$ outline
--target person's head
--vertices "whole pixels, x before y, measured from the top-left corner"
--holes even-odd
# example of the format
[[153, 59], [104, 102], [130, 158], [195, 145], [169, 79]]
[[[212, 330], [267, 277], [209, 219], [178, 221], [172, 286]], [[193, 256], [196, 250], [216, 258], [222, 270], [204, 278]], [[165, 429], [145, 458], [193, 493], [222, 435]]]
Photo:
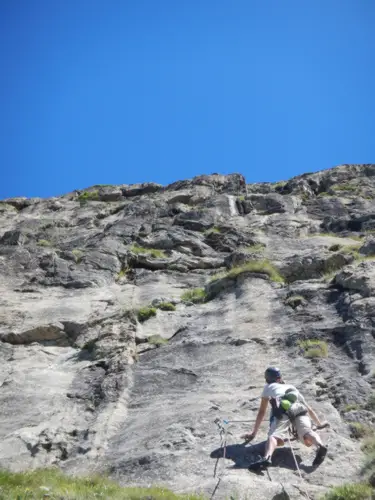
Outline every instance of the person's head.
[[268, 367], [265, 372], [264, 376], [267, 384], [278, 382], [276, 383], [282, 383], [282, 378], [280, 369], [276, 367]]

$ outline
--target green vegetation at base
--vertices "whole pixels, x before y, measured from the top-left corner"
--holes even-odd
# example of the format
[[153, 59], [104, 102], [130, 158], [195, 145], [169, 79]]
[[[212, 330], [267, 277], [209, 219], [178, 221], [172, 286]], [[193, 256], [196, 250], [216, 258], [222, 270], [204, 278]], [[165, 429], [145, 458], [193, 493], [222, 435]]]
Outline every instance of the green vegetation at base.
[[136, 244], [134, 244], [130, 249], [133, 253], [138, 254], [147, 254], [154, 258], [165, 258], [166, 256], [165, 252], [161, 250], [157, 249], [147, 248], [142, 247]]
[[155, 307], [144, 307], [140, 309], [139, 310], [137, 316], [139, 321], [142, 322], [143, 322], [154, 316], [156, 316], [157, 312], [157, 311]]
[[328, 357], [328, 347], [326, 342], [321, 340], [307, 339], [309, 340], [303, 340], [298, 342], [299, 347], [303, 350], [303, 355], [308, 358]]
[[188, 494], [178, 495], [169, 490], [162, 487], [141, 488], [135, 487], [122, 487], [113, 481], [101, 476], [71, 477], [65, 475], [57, 469], [42, 469], [33, 471], [20, 473], [14, 473], [6, 471], [0, 471], [0, 500], [40, 500], [46, 498], [62, 500], [91, 500], [96, 498], [118, 500], [203, 500], [203, 497]]
[[328, 493], [324, 496], [324, 500], [371, 500], [373, 491], [370, 485], [363, 483], [355, 483], [339, 486], [334, 488]]
[[205, 302], [207, 299], [207, 294], [204, 288], [198, 288], [190, 290], [189, 290], [183, 293], [180, 299], [184, 302], [191, 302], [196, 304]]

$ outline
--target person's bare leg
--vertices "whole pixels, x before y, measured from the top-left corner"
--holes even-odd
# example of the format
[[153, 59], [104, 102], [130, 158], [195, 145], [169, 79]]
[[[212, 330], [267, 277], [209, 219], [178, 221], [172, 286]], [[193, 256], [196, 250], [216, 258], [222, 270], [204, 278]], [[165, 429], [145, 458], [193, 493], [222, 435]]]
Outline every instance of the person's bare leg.
[[306, 440], [310, 443], [313, 444], [318, 447], [323, 446], [323, 444], [319, 435], [315, 432], [311, 430], [306, 434], [304, 436], [304, 440]]
[[272, 456], [274, 452], [278, 445], [278, 439], [272, 436], [270, 436], [267, 441], [264, 455], [265, 457], [266, 458], [271, 459]]
[[315, 458], [313, 462], [313, 466], [317, 466], [321, 464], [324, 460], [327, 453], [327, 446], [324, 445], [319, 435], [313, 431], [308, 432], [310, 433], [305, 434], [304, 439], [305, 444], [307, 442], [307, 446], [313, 445], [314, 443], [317, 448], [317, 453]]

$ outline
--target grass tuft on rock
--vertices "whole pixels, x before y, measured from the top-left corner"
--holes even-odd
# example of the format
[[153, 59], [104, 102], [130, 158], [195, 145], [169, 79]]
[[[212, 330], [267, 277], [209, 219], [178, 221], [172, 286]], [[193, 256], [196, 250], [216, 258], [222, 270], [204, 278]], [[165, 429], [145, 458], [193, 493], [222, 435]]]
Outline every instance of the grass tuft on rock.
[[207, 237], [208, 236], [212, 234], [220, 234], [221, 232], [220, 228], [216, 227], [212, 227], [212, 228], [205, 230], [204, 233]]
[[303, 350], [303, 355], [308, 358], [319, 358], [328, 356], [328, 347], [326, 341], [311, 339], [303, 340], [298, 342], [299, 347]]
[[154, 316], [156, 316], [157, 312], [157, 311], [155, 307], [144, 307], [140, 309], [139, 310], [137, 316], [139, 321], [142, 322], [143, 322]]
[[173, 304], [169, 302], [161, 302], [163, 303], [159, 303], [156, 307], [161, 310], [166, 311], [174, 311], [176, 310], [176, 306]]
[[355, 439], [361, 439], [363, 438], [372, 436], [374, 432], [372, 428], [359, 422], [351, 422], [349, 423], [350, 433], [350, 437], [351, 437]]
[[162, 250], [142, 247], [136, 244], [134, 244], [130, 249], [133, 253], [138, 254], [147, 254], [154, 258], [165, 258], [166, 256], [165, 252]]
[[168, 343], [168, 340], [164, 338], [159, 335], [155, 334], [147, 338], [147, 342], [152, 345], [159, 346], [164, 345]]
[[78, 200], [81, 202], [94, 201], [99, 201], [99, 195], [98, 191], [94, 191], [88, 192], [90, 191], [85, 191], [78, 196]]
[[50, 241], [44, 239], [40, 239], [39, 241], [38, 239], [37, 245], [43, 247], [51, 247], [51, 245], [52, 245]]
[[306, 301], [305, 300], [303, 296], [299, 295], [294, 295], [286, 299], [285, 303], [286, 305], [291, 307], [294, 309], [299, 306], [302, 305], [304, 305]]
[[73, 249], [72, 252], [73, 255], [77, 264], [81, 262], [84, 255], [84, 252], [82, 250], [78, 249]]
[[207, 299], [207, 294], [204, 288], [198, 288], [190, 290], [189, 290], [183, 293], [181, 297], [181, 300], [186, 303], [191, 302], [196, 304], [205, 302]]
[[0, 500], [40, 500], [44, 498], [63, 500], [91, 500], [96, 498], [118, 500], [204, 500], [201, 496], [185, 494], [178, 495], [169, 490], [162, 487], [141, 488], [135, 487], [122, 487], [115, 482], [101, 476], [73, 477], [65, 475], [57, 469], [40, 469], [21, 473], [13, 473], [8, 471], [0, 470]]
[[349, 184], [342, 184], [338, 185], [334, 185], [332, 188], [336, 191], [339, 191], [354, 192], [358, 190], [358, 186], [356, 186]]
[[284, 279], [279, 272], [275, 266], [268, 260], [264, 259], [265, 260], [258, 260], [250, 261], [242, 265], [234, 267], [225, 274], [224, 277], [229, 278], [235, 278], [240, 275], [247, 272], [257, 273], [262, 274], [266, 274], [272, 281], [281, 283], [284, 282]]
[[357, 244], [347, 245], [343, 246], [340, 248], [340, 252], [348, 255], [352, 255], [355, 259], [360, 259], [361, 257], [359, 253], [360, 252], [358, 252], [362, 245], [363, 244], [359, 243]]
[[348, 404], [343, 408], [343, 412], [347, 412], [359, 410], [360, 409], [360, 405], [356, 404]]

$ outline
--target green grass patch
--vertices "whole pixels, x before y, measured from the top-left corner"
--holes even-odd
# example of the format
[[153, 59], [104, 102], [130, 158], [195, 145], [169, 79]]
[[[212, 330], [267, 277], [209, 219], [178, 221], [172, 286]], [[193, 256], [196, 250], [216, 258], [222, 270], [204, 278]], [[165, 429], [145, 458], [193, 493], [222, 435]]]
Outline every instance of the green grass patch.
[[181, 297], [182, 302], [202, 303], [206, 301], [207, 299], [207, 294], [204, 288], [197, 288], [195, 289], [189, 290], [183, 293]]
[[75, 477], [70, 477], [62, 473], [57, 469], [43, 469], [22, 473], [13, 473], [6, 471], [0, 471], [0, 500], [40, 500], [47, 497], [53, 500], [91, 500], [95, 498], [117, 500], [203, 500], [203, 497], [188, 494], [178, 495], [169, 490], [162, 487], [141, 488], [135, 487], [122, 487], [113, 481], [101, 476]]
[[118, 274], [117, 277], [117, 279], [120, 279], [126, 277], [128, 273], [129, 273], [132, 268], [129, 266], [124, 266], [126, 267], [122, 267], [122, 268]]
[[359, 410], [361, 408], [360, 405], [356, 404], [348, 404], [343, 408], [343, 412], [347, 412]]
[[208, 236], [212, 234], [220, 234], [221, 232], [221, 231], [218, 227], [214, 227], [204, 231], [204, 233], [207, 237]]
[[362, 245], [361, 243], [357, 243], [359, 244], [346, 245], [341, 247], [340, 252], [346, 254], [351, 255], [356, 259], [362, 258], [358, 252]]
[[373, 430], [373, 433], [371, 437], [367, 437], [363, 442], [361, 448], [361, 449], [366, 455], [370, 456], [375, 455], [375, 435]]
[[235, 278], [240, 275], [247, 272], [257, 273], [261, 274], [265, 274], [269, 277], [271, 281], [283, 283], [284, 279], [279, 272], [275, 266], [268, 260], [264, 259], [265, 260], [258, 260], [250, 261], [242, 265], [234, 267], [225, 274], [225, 277], [230, 278]]
[[357, 439], [361, 439], [367, 437], [372, 436], [374, 432], [372, 428], [359, 422], [350, 422], [349, 424], [350, 432], [350, 436], [353, 438]]
[[326, 341], [311, 339], [303, 340], [298, 342], [299, 347], [303, 350], [304, 356], [308, 358], [319, 358], [328, 356], [328, 347]]
[[287, 181], [279, 181], [275, 183], [274, 182], [273, 186], [276, 190], [276, 188], [280, 188], [284, 187], [287, 183]]
[[134, 244], [130, 249], [133, 253], [138, 254], [147, 254], [154, 258], [165, 258], [166, 256], [165, 252], [163, 250], [146, 248], [140, 246], [136, 244]]
[[325, 197], [332, 197], [333, 195], [327, 192], [322, 192], [318, 194], [318, 198]]
[[303, 296], [299, 295], [294, 295], [286, 299], [285, 304], [293, 308], [293, 309], [305, 303], [305, 300]]
[[75, 261], [76, 263], [80, 263], [83, 257], [84, 253], [84, 252], [78, 249], [73, 249], [72, 251], [73, 257], [74, 255]]
[[336, 191], [352, 192], [352, 193], [358, 190], [358, 186], [354, 186], [350, 184], [343, 184], [339, 185], [336, 185], [332, 186], [332, 190], [333, 189]]
[[156, 316], [157, 312], [157, 311], [155, 307], [144, 307], [140, 309], [139, 308], [137, 315], [139, 321], [142, 322], [143, 322], [154, 316]]
[[238, 201], [243, 202], [241, 201], [245, 201], [245, 196], [243, 195], [241, 195], [237, 197]]
[[85, 191], [78, 196], [78, 200], [81, 202], [95, 201], [99, 201], [99, 195], [98, 191]]
[[156, 307], [161, 310], [166, 311], [174, 311], [176, 310], [176, 306], [173, 304], [169, 302], [161, 302], [163, 303], [159, 303]]
[[117, 276], [118, 279], [124, 278], [125, 277], [127, 272], [126, 269], [121, 269]]
[[168, 343], [168, 340], [164, 338], [159, 335], [153, 335], [149, 337], [148, 336], [147, 341], [148, 343], [153, 345], [158, 346], [164, 345]]
[[44, 239], [40, 239], [39, 241], [38, 239], [37, 245], [43, 247], [51, 247], [51, 245], [52, 245], [50, 241]]
[[353, 483], [335, 487], [323, 497], [326, 500], [372, 500], [372, 490], [371, 486], [365, 483]]

